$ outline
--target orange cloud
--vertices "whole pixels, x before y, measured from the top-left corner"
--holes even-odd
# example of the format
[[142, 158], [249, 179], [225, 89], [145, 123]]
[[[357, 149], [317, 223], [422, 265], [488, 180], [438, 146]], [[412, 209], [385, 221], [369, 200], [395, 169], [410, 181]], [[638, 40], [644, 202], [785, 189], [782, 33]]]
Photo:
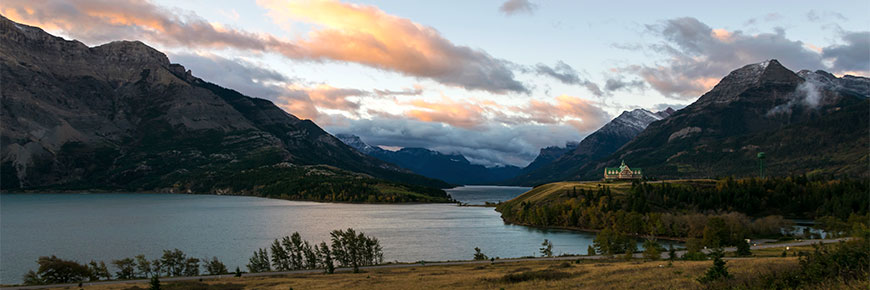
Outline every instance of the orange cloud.
[[365, 91], [354, 89], [338, 88], [323, 84], [312, 87], [306, 87], [298, 85], [290, 85], [286, 86], [284, 95], [278, 97], [278, 105], [287, 111], [303, 119], [322, 120], [324, 116], [322, 110], [333, 110], [345, 112], [351, 115], [357, 115], [360, 108], [360, 104], [358, 100], [352, 100], [351, 97], [357, 97], [369, 95], [369, 93]]
[[518, 124], [567, 124], [582, 132], [587, 132], [598, 129], [609, 120], [610, 116], [595, 103], [588, 100], [571, 96], [563, 95], [557, 97], [552, 101], [531, 100], [524, 104], [515, 106], [505, 106], [489, 100], [472, 101], [468, 100], [455, 100], [445, 97], [439, 102], [416, 100], [404, 104], [414, 107], [405, 111], [404, 116], [426, 122], [438, 122], [468, 129], [482, 128], [489, 124], [513, 125]]
[[279, 24], [292, 20], [310, 23], [316, 27], [305, 38], [291, 41], [263, 33], [255, 33], [226, 27], [206, 20], [190, 12], [178, 13], [146, 1], [132, 0], [81, 0], [73, 1], [49, 0], [7, 0], [0, 2], [0, 11], [14, 21], [49, 29], [62, 31], [72, 37], [94, 44], [123, 39], [133, 39], [170, 46], [198, 48], [231, 48], [259, 52], [275, 52], [291, 59], [321, 61], [326, 60], [356, 63], [384, 70], [398, 72], [409, 76], [433, 79], [443, 84], [474, 90], [484, 90], [496, 93], [528, 92], [527, 88], [515, 78], [508, 62], [493, 57], [485, 52], [454, 44], [440, 35], [437, 30], [385, 12], [373, 6], [354, 5], [335, 1], [294, 1], [262, 0], [258, 3], [267, 9], [270, 16]]
[[292, 19], [314, 24], [320, 27], [308, 33], [307, 38], [296, 41], [294, 46], [283, 50], [284, 54], [294, 58], [323, 59], [354, 62], [386, 70], [396, 71], [414, 76], [431, 78], [444, 84], [499, 93], [512, 92], [527, 92], [526, 88], [513, 78], [513, 74], [504, 61], [493, 58], [484, 52], [457, 45], [442, 37], [438, 31], [404, 18], [388, 14], [373, 6], [358, 5], [326, 0], [318, 1], [261, 0], [257, 3], [269, 10], [269, 14], [276, 22], [285, 23]]

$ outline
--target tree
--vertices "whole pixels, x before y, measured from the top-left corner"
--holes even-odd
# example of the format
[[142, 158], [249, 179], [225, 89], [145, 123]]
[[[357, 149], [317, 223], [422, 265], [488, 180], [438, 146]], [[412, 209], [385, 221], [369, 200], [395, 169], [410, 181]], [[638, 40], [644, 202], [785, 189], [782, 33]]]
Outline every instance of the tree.
[[644, 249], [643, 256], [645, 259], [652, 260], [657, 260], [661, 258], [661, 255], [660, 246], [656, 241], [652, 240], [646, 240], [644, 244]]
[[[271, 261], [274, 266], [276, 270], [283, 271], [291, 270], [292, 266], [291, 267], [292, 261], [290, 258], [288, 253], [279, 241], [280, 240], [276, 239], [271, 246]], [[290, 238], [285, 237], [286, 240]]]
[[145, 258], [145, 255], [141, 254], [135, 257], [136, 263], [136, 269], [138, 273], [138, 276], [144, 278], [148, 278], [150, 275], [152, 270], [151, 267], [152, 265], [150, 261]]
[[708, 219], [708, 220], [703, 232], [703, 244], [709, 247], [714, 248], [727, 245], [730, 241], [730, 232], [726, 223], [725, 220], [719, 217], [712, 217]]
[[160, 259], [156, 259], [151, 261], [152, 272], [152, 276], [160, 276], [162, 272], [163, 274], [164, 268]]
[[247, 267], [251, 273], [266, 272], [271, 271], [271, 267], [269, 263], [269, 257], [267, 249], [260, 249], [255, 251], [253, 256], [249, 260], [249, 264], [247, 264]]
[[718, 280], [730, 277], [730, 275], [727, 270], [726, 262], [722, 259], [723, 253], [721, 248], [716, 248], [711, 254], [713, 261], [713, 265], [705, 272], [704, 276], [700, 277], [698, 281], [704, 284], [712, 282]]
[[479, 247], [476, 247], [474, 248], [475, 252], [473, 256], [475, 261], [476, 260], [487, 260], [488, 258], [481, 250]]
[[46, 284], [54, 284], [76, 282], [80, 282], [91, 275], [87, 266], [78, 263], [74, 261], [60, 259], [53, 255], [50, 257], [44, 256], [39, 258], [37, 262], [39, 265], [38, 271], [36, 273], [39, 279]]
[[235, 277], [241, 277], [242, 275], [242, 274], [239, 267], [237, 265], [237, 268], [235, 270]]
[[321, 242], [320, 246], [315, 246], [316, 253], [321, 264], [324, 268], [326, 273], [330, 274], [334, 273], [335, 268], [333, 259], [332, 254], [328, 246], [325, 242]]
[[228, 272], [226, 265], [223, 263], [215, 256], [210, 261], [206, 259], [202, 260], [207, 261], [206, 266], [206, 270], [209, 274], [210, 275], [218, 275], [227, 274]]
[[88, 279], [94, 281], [103, 279], [104, 280], [111, 280], [111, 274], [108, 269], [105, 263], [102, 260], [98, 263], [92, 260], [89, 264], [89, 269], [91, 273], [91, 277]]
[[690, 238], [686, 243], [686, 247], [687, 251], [683, 256], [684, 259], [689, 260], [702, 260], [706, 259], [706, 255], [701, 252], [702, 245], [702, 241], [698, 239], [694, 238]]
[[376, 265], [383, 261], [383, 256], [382, 249], [377, 239], [373, 237], [368, 237], [363, 233], [357, 234], [351, 227], [345, 231], [341, 230], [335, 230], [331, 232], [332, 248], [332, 253], [337, 261], [343, 266], [352, 267], [354, 272], [358, 274], [360, 266]]
[[587, 248], [587, 255], [592, 256], [594, 256], [596, 253], [594, 247], [591, 245], [590, 244]]
[[548, 239], [545, 239], [541, 245], [542, 246], [539, 250], [543, 257], [552, 257], [553, 255], [552, 251], [553, 245]]
[[736, 248], [736, 252], [737, 256], [751, 256], [752, 254], [751, 252], [749, 243], [744, 239], [739, 239], [737, 242]]
[[125, 258], [120, 260], [114, 260], [111, 262], [118, 270], [116, 273], [116, 278], [123, 280], [135, 279], [135, 261], [131, 258]]
[[159, 290], [161, 289], [160, 282], [158, 278], [159, 275], [155, 275], [151, 278], [149, 290]]
[[26, 285], [40, 285], [45, 284], [45, 282], [37, 273], [32, 270], [29, 270], [23, 277], [23, 284]]
[[200, 259], [191, 257], [184, 260], [183, 275], [186, 276], [198, 276], [200, 273]]
[[184, 272], [186, 259], [186, 255], [179, 249], [172, 250], [164, 250], [160, 262], [168, 277], [169, 276], [181, 276]]
[[675, 247], [674, 249], [673, 244], [669, 244], [668, 255], [668, 259], [671, 261], [675, 260], [677, 257]]

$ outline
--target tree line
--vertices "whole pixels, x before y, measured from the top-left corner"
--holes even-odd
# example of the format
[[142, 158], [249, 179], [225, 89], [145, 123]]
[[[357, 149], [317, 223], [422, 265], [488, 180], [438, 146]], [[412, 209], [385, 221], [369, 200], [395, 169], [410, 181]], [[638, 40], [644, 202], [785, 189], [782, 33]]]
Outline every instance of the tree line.
[[[168, 277], [210, 275], [221, 275], [229, 273], [227, 266], [216, 257], [208, 258], [198, 258], [190, 256], [178, 249], [164, 250], [161, 257], [151, 260], [142, 255], [110, 261], [114, 271], [103, 261], [91, 261], [85, 264], [52, 256], [39, 257], [37, 261], [38, 267], [37, 271], [31, 270], [22, 277], [25, 285], [57, 284], [118, 279], [123, 280]], [[303, 240], [298, 232], [281, 239], [276, 239], [270, 248], [256, 250], [246, 266], [250, 272], [284, 271], [306, 269], [323, 269], [327, 273], [333, 273], [336, 266], [352, 268], [354, 272], [359, 272], [359, 267], [375, 265], [383, 263], [383, 252], [378, 239], [350, 229], [344, 230], [335, 230], [330, 233], [331, 245], [324, 242], [313, 245]], [[241, 276], [241, 270], [237, 267], [234, 271], [237, 276]]]
[[[870, 197], [866, 194], [870, 189], [870, 180], [809, 178], [805, 176], [761, 179], [754, 178], [738, 180], [727, 178], [719, 180], [714, 184], [681, 184], [634, 182], [625, 194], [615, 194], [605, 185], [593, 190], [581, 189], [569, 189], [558, 193], [558, 198], [536, 203], [525, 202], [501, 204], [497, 209], [508, 222], [545, 227], [559, 226], [611, 232], [635, 236], [661, 236], [685, 239], [703, 239], [709, 244], [733, 245], [748, 237], [778, 237], [783, 235], [782, 229], [792, 225], [784, 216], [820, 219], [822, 225], [840, 232], [850, 232], [853, 224], [866, 227]], [[713, 231], [718, 239], [711, 238]]]
[[328, 273], [333, 273], [337, 263], [340, 267], [351, 267], [355, 273], [360, 271], [358, 267], [376, 265], [383, 262], [383, 255], [382, 248], [377, 238], [367, 236], [350, 228], [346, 230], [335, 230], [330, 233], [331, 241], [331, 247], [324, 241], [319, 244], [312, 245], [302, 239], [298, 232], [274, 241], [270, 248], [265, 248], [255, 251], [247, 266], [250, 272], [284, 271], [306, 269], [323, 269]]
[[162, 256], [151, 261], [143, 255], [110, 261], [116, 271], [112, 273], [104, 261], [97, 262], [93, 260], [86, 264], [81, 264], [75, 261], [62, 259], [55, 256], [47, 256], [39, 257], [37, 261], [39, 266], [37, 271], [31, 270], [23, 276], [24, 284], [30, 285], [51, 284], [118, 279], [122, 280], [141, 279], [152, 277], [200, 276], [203, 270], [210, 275], [228, 274], [226, 266], [216, 257], [202, 259], [188, 256], [178, 248], [173, 250], [164, 250]]

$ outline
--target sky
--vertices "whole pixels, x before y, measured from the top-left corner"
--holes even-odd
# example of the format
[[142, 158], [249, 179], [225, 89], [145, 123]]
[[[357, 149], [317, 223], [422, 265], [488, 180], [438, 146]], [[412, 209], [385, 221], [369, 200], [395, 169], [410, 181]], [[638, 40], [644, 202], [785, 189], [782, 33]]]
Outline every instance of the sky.
[[391, 148], [422, 147], [446, 153], [460, 153], [476, 164], [525, 166], [534, 159], [540, 148], [579, 141], [625, 110], [679, 108], [689, 105], [731, 71], [748, 64], [777, 59], [790, 70], [825, 70], [838, 75], [870, 75], [870, 1], [730, 1], [717, 3], [696, 1], [539, 1], [530, 0], [470, 1], [300, 1], [278, 0], [237, 1], [225, 0], [150, 1], [136, 0], [7, 0], [0, 2], [0, 14], [12, 20], [42, 28], [55, 35], [94, 46], [117, 40], [138, 40], [166, 53], [172, 62], [182, 64], [196, 76], [251, 96], [270, 100], [293, 116], [312, 120], [332, 134], [348, 133], [360, 136], [367, 144]]

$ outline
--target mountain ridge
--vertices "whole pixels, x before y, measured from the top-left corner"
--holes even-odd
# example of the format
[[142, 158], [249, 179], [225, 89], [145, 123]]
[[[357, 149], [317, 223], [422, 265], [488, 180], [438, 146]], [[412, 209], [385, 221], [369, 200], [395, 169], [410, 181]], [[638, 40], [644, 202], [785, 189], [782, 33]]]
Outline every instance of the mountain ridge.
[[[302, 120], [280, 109], [268, 100], [252, 98], [197, 78], [180, 64], [172, 64], [166, 55], [138, 41], [117, 41], [93, 47], [51, 35], [36, 27], [18, 24], [0, 15], [0, 73], [3, 85], [2, 121], [4, 125], [0, 131], [3, 190], [74, 189], [92, 189], [210, 193], [216, 192], [258, 194], [257, 188], [279, 181], [282, 174], [299, 174], [309, 169], [321, 176], [331, 176], [374, 186], [384, 180], [398, 183], [390, 185], [417, 190], [418, 186], [447, 187], [447, 183], [421, 176], [358, 152], [326, 132], [309, 120]], [[224, 188], [216, 187], [216, 180], [260, 169], [272, 172], [271, 180], [263, 179], [247, 184], [226, 184]], [[305, 175], [282, 177], [297, 182], [303, 182]]]

